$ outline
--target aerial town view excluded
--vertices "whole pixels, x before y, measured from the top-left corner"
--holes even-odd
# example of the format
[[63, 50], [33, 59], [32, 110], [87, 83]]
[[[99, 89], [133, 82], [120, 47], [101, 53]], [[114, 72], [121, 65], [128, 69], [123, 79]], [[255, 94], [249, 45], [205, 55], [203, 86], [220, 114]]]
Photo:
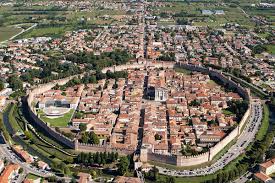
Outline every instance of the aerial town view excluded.
[[275, 0], [68, 0], [0, 0], [0, 183], [166, 183], [275, 183]]

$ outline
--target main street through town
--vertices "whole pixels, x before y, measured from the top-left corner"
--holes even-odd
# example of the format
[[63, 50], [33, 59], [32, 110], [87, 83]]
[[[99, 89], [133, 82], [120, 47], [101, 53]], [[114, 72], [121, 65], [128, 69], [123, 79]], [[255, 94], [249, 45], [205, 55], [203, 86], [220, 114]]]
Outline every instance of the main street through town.
[[193, 170], [174, 170], [168, 169], [161, 167], [158, 166], [159, 172], [162, 174], [170, 175], [175, 176], [198, 176], [210, 174], [214, 173], [219, 170], [223, 168], [229, 163], [240, 155], [245, 152], [245, 149], [254, 139], [262, 120], [262, 113], [263, 111], [262, 106], [260, 101], [253, 101], [251, 105], [251, 114], [249, 119], [242, 133], [241, 134], [238, 138], [235, 144], [230, 147], [229, 149], [221, 158], [211, 165], [206, 167]]

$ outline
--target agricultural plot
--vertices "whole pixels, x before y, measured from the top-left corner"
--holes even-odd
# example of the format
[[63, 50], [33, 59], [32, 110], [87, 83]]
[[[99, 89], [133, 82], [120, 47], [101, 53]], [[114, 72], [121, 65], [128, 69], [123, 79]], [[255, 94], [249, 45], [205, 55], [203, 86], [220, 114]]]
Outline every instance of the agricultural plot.
[[0, 42], [5, 41], [9, 39], [13, 36], [19, 33], [22, 29], [13, 27], [0, 27]]
[[[194, 23], [192, 25], [201, 26], [220, 27], [226, 23], [236, 23], [246, 27], [253, 27], [255, 24], [247, 17], [246, 16], [242, 10], [236, 6], [231, 6], [226, 4], [222, 4], [209, 2], [202, 3], [192, 2], [187, 3], [185, 2], [179, 2], [171, 4], [170, 4], [164, 7], [157, 7], [153, 9], [154, 14], [161, 15], [162, 13], [166, 13], [171, 14], [175, 17], [176, 21], [178, 19], [183, 19], [190, 20]], [[201, 12], [204, 10], [208, 10], [213, 11], [213, 14], [208, 14], [210, 15], [204, 14]], [[215, 14], [216, 9], [217, 10], [223, 10], [225, 14]]]

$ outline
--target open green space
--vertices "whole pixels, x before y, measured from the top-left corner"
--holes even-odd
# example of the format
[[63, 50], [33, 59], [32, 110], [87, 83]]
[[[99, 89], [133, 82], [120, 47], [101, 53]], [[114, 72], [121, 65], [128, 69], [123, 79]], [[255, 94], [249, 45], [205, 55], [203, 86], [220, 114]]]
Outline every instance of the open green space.
[[67, 127], [73, 115], [75, 110], [71, 109], [69, 112], [60, 117], [56, 118], [51, 118], [45, 117], [47, 116], [43, 113], [44, 112], [40, 110], [38, 113], [40, 118], [41, 119], [45, 122], [50, 124], [51, 126], [56, 127]]
[[266, 8], [256, 7], [246, 6], [242, 6], [242, 7], [247, 13], [248, 14], [251, 16], [259, 16], [264, 18], [274, 26], [275, 24], [275, 13], [274, 8]]
[[269, 109], [267, 105], [265, 103], [263, 106], [263, 117], [261, 125], [259, 130], [256, 136], [256, 139], [259, 140], [263, 140], [265, 136], [266, 132], [267, 133], [269, 126]]
[[39, 37], [60, 37], [65, 34], [66, 31], [69, 31], [73, 29], [71, 26], [67, 26], [53, 27], [50, 26], [48, 27], [35, 28], [22, 34], [20, 37], [20, 38], [24, 38]]
[[35, 180], [39, 178], [42, 178], [33, 174], [28, 174], [26, 178], [28, 179]]
[[[72, 157], [55, 148], [50, 143], [40, 139], [33, 131], [28, 128], [28, 132], [30, 133], [30, 137], [28, 140], [26, 137], [20, 136], [14, 136], [15, 140], [14, 141], [15, 143], [20, 145], [25, 149], [31, 154], [39, 157], [44, 161], [50, 164], [50, 163], [54, 162], [56, 163], [65, 161], [69, 162], [73, 161]], [[11, 126], [14, 131], [19, 129], [21, 131], [26, 131], [26, 122], [21, 113], [20, 110], [16, 104], [12, 104], [7, 112], [8, 112], [8, 118]]]
[[[176, 1], [178, 2], [169, 3], [169, 5], [161, 7], [153, 7], [154, 14], [159, 15], [161, 15], [161, 13], [165, 13], [176, 14], [176, 19], [179, 19], [192, 20], [193, 24], [197, 26], [204, 26], [217, 27], [217, 28], [226, 23], [236, 23], [242, 25], [242, 26], [251, 28], [252, 27], [256, 25], [244, 14], [244, 12], [237, 6], [231, 6], [228, 4], [217, 4], [215, 0], [215, 2], [208, 1], [202, 2], [204, 1], [192, 2], [182, 2]], [[223, 10], [225, 14], [223, 15], [204, 15], [202, 14], [202, 10]], [[183, 15], [181, 16], [177, 16], [181, 14]]]
[[223, 114], [228, 115], [233, 115], [235, 114], [230, 111], [225, 109], [224, 109], [222, 110]]
[[275, 54], [275, 44], [268, 44], [270, 45], [265, 45], [267, 49], [267, 52], [271, 54]]
[[13, 36], [20, 32], [21, 30], [20, 28], [12, 27], [0, 27], [0, 42], [5, 41], [9, 39]]

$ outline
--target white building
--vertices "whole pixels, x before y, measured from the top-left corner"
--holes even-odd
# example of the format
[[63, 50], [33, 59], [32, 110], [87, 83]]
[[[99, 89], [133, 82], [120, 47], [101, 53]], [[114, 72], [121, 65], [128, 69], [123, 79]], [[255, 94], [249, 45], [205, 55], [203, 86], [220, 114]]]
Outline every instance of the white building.
[[155, 88], [155, 101], [157, 101], [162, 102], [167, 100], [168, 96], [168, 91], [167, 89], [162, 87], [157, 87], [159, 88]]
[[4, 162], [1, 158], [0, 160], [0, 173], [3, 171], [4, 167]]
[[269, 175], [275, 172], [275, 158], [272, 159], [259, 165], [260, 169], [260, 171], [264, 173], [265, 174]]

